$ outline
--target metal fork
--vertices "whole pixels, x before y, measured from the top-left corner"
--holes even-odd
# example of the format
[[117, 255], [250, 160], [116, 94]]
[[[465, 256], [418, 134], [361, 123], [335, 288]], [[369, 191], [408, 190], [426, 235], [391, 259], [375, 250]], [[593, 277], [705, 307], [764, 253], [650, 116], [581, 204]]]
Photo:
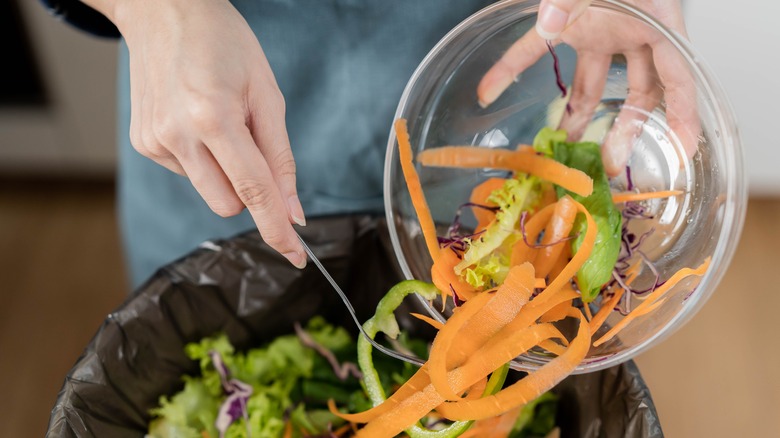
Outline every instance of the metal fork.
[[356, 315], [354, 308], [346, 295], [325, 268], [301, 236], [298, 233], [298, 238], [309, 257], [332, 286], [335, 290], [347, 308], [353, 320], [361, 333], [372, 345], [376, 349], [389, 356], [421, 367], [425, 362], [419, 358], [401, 353], [383, 346], [375, 341], [366, 333]]

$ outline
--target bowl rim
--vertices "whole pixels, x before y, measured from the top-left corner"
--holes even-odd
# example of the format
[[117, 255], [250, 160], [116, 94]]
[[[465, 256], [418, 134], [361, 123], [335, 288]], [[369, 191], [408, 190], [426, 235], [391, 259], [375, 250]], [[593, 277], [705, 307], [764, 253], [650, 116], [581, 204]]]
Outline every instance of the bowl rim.
[[[685, 37], [670, 29], [642, 10], [620, 0], [594, 0], [589, 7], [607, 9], [636, 18], [658, 31], [681, 55], [690, 69], [695, 80], [703, 86], [698, 94], [703, 94], [711, 102], [715, 120], [724, 142], [730, 146], [724, 153], [726, 210], [732, 214], [725, 214], [709, 268], [696, 287], [697, 293], [686, 299], [681, 308], [663, 327], [643, 341], [622, 351], [599, 357], [583, 360], [572, 374], [578, 374], [597, 371], [614, 366], [631, 359], [659, 342], [677, 330], [695, 314], [710, 297], [721, 280], [733, 256], [742, 231], [747, 204], [747, 182], [744, 170], [744, 153], [733, 107], [720, 82]], [[401, 118], [410, 100], [413, 87], [431, 64], [435, 57], [459, 35], [484, 17], [499, 10], [518, 7], [517, 15], [525, 17], [538, 11], [539, 0], [503, 0], [486, 7], [468, 17], [447, 33], [429, 52], [415, 70], [406, 85], [394, 116], [394, 120]], [[412, 273], [401, 246], [392, 205], [393, 190], [391, 183], [397, 149], [395, 132], [391, 128], [385, 158], [383, 185], [385, 213], [394, 253], [405, 278], [414, 279]], [[550, 360], [522, 355], [524, 362], [513, 361], [511, 368], [523, 371], [534, 371]], [[417, 296], [424, 304], [430, 315], [441, 322], [446, 320], [443, 315], [431, 306], [421, 297]]]

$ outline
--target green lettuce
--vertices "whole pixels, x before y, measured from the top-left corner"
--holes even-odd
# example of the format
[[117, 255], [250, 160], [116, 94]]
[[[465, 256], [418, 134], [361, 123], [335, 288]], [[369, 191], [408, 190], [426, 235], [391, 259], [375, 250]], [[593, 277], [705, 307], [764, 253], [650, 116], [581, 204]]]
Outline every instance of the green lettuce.
[[537, 177], [520, 175], [515, 178], [507, 179], [502, 188], [495, 191], [488, 197], [487, 201], [496, 204], [499, 208], [494, 221], [483, 233], [468, 241], [468, 249], [464, 252], [462, 260], [454, 267], [457, 273], [465, 276], [466, 281], [476, 286], [492, 280], [496, 284], [500, 284], [508, 271], [509, 258], [507, 254], [502, 255], [511, 245], [516, 234], [516, 226], [523, 211], [532, 209], [538, 201], [540, 181]]
[[[250, 350], [245, 353], [237, 352], [223, 333], [187, 345], [184, 350], [188, 357], [198, 362], [200, 369], [200, 377], [183, 376], [184, 387], [177, 395], [160, 397], [159, 406], [150, 411], [154, 418], [149, 427], [149, 437], [165, 437], [202, 438], [201, 430], [215, 438], [219, 436], [214, 425], [219, 408], [224, 396], [219, 375], [215, 369], [209, 351], [217, 351], [230, 371], [231, 376], [252, 386], [253, 392], [247, 402], [248, 422], [242, 418], [234, 422], [226, 431], [226, 438], [247, 437], [247, 426], [252, 437], [280, 437], [285, 429], [285, 418], [289, 418], [295, 430], [304, 430], [312, 434], [324, 433], [328, 425], [339, 425], [344, 421], [328, 412], [326, 404], [329, 398], [346, 401], [348, 406], [360, 410], [371, 407], [358, 380], [352, 377], [343, 382], [335, 375], [327, 361], [313, 350], [303, 345], [296, 335], [280, 336], [264, 347]], [[306, 325], [306, 330], [316, 342], [333, 352], [339, 360], [356, 361], [356, 343], [345, 329], [328, 324], [323, 318], [315, 317]]]
[[[557, 161], [565, 165], [582, 171], [593, 179], [593, 191], [590, 196], [584, 197], [557, 187], [556, 191], [559, 198], [567, 194], [580, 203], [590, 212], [598, 228], [594, 248], [589, 258], [577, 273], [577, 282], [584, 302], [591, 302], [597, 297], [603, 285], [611, 279], [612, 272], [619, 256], [621, 237], [622, 215], [613, 203], [608, 179], [604, 169], [599, 145], [592, 142], [566, 142], [566, 133], [562, 130], [555, 131], [549, 128], [543, 128], [534, 140], [534, 150], [550, 155]], [[572, 234], [579, 236], [572, 241], [572, 252], [576, 253], [583, 241], [587, 225], [584, 216], [579, 214], [574, 223]]]

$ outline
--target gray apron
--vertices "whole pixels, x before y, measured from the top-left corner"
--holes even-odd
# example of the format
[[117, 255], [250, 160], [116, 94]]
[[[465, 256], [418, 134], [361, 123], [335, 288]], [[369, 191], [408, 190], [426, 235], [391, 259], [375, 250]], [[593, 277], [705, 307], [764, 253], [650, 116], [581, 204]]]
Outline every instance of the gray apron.
[[[357, 212], [381, 213], [383, 209], [382, 194], [383, 160], [393, 115], [404, 87], [416, 66], [439, 39], [462, 20], [491, 2], [486, 0], [239, 0], [233, 2], [257, 35], [287, 103], [287, 127], [296, 163], [299, 195], [307, 218]], [[128, 54], [126, 45], [121, 45], [119, 71], [119, 161], [118, 195], [121, 231], [133, 287], [137, 287], [159, 267], [190, 251], [205, 239], [228, 237], [256, 226], [246, 212], [231, 218], [221, 218], [211, 211], [186, 178], [176, 175], [137, 153], [130, 144], [128, 135], [130, 119]]]

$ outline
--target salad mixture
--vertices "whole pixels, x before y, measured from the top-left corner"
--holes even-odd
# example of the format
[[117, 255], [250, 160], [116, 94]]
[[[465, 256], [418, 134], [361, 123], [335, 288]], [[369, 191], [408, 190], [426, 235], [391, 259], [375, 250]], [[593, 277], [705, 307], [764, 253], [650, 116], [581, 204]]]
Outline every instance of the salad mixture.
[[[637, 193], [632, 184], [628, 168], [628, 192], [612, 193], [602, 165], [599, 144], [566, 142], [566, 132], [543, 128], [532, 145], [510, 150], [448, 145], [423, 151], [416, 158], [421, 166], [504, 169], [509, 172], [506, 178], [492, 178], [478, 184], [455, 214], [455, 218], [445, 233], [438, 236], [414, 165], [405, 119], [395, 123], [402, 168], [432, 261], [431, 283], [415, 280], [400, 282], [379, 302], [375, 315], [362, 326], [372, 339], [380, 333], [399, 351], [428, 359], [420, 369], [381, 355], [374, 357], [371, 343], [361, 335], [354, 343], [345, 331], [316, 318], [294, 335], [280, 337], [264, 348], [237, 354], [224, 335], [187, 346], [187, 355], [200, 362], [202, 377], [184, 377], [184, 390], [169, 398], [163, 397], [148, 431], [151, 437], [265, 437], [340, 436], [392, 437], [403, 433], [413, 438], [545, 436], [554, 427], [555, 407], [551, 388], [576, 369], [591, 347], [610, 341], [631, 322], [663, 305], [673, 287], [684, 278], [704, 275], [710, 259], [695, 268], [685, 268], [664, 279], [641, 249], [652, 229], [639, 236], [630, 231], [629, 222], [653, 218], [644, 207], [644, 200], [681, 195], [676, 191]], [[447, 323], [413, 313], [438, 331], [430, 347], [422, 341], [410, 339], [401, 332], [393, 313], [405, 297], [414, 294], [455, 304]], [[510, 360], [530, 351], [549, 356], [549, 361], [521, 379], [507, 378]], [[635, 279], [645, 268], [656, 276], [650, 288], [632, 288]], [[464, 229], [460, 215], [468, 207], [478, 222], [474, 229]], [[608, 330], [599, 330], [614, 310], [625, 316]], [[565, 319], [573, 329], [566, 336], [560, 329]]]
[[[502, 169], [512, 173], [507, 179], [492, 178], [477, 185], [461, 208], [471, 208], [479, 224], [472, 230], [462, 230], [459, 211], [444, 236], [438, 236], [417, 174], [405, 119], [395, 123], [402, 169], [432, 262], [430, 289], [445, 302], [451, 299], [456, 309], [444, 324], [426, 317], [419, 317], [439, 329], [425, 364], [390, 397], [371, 398], [375, 407], [359, 413], [346, 413], [330, 402], [331, 412], [351, 422], [366, 424], [358, 431], [358, 436], [393, 436], [404, 431], [412, 437], [431, 432], [417, 431], [419, 420], [434, 411], [451, 422], [444, 429], [451, 432], [470, 426], [463, 436], [506, 436], [524, 408], [575, 370], [592, 347], [610, 341], [631, 322], [661, 307], [676, 284], [686, 277], [703, 275], [709, 266], [709, 258], [696, 268], [684, 268], [664, 279], [642, 252], [641, 244], [650, 232], [638, 237], [630, 232], [627, 222], [651, 218], [641, 203], [647, 199], [680, 195], [675, 191], [636, 193], [629, 179], [629, 192], [613, 194], [603, 168], [598, 144], [585, 142], [569, 143], [565, 132], [545, 129], [538, 134], [532, 146], [520, 145], [515, 151], [466, 146], [444, 146], [426, 150], [416, 156], [421, 166]], [[508, 385], [490, 385], [510, 360], [532, 350], [549, 355], [550, 360], [520, 380]], [[633, 290], [631, 284], [644, 268], [657, 276], [653, 286], [644, 290]], [[613, 309], [621, 309], [625, 316], [602, 335], [595, 336]], [[568, 337], [558, 329], [565, 326], [577, 328]], [[630, 296], [641, 296], [642, 301], [631, 309]]]
[[[152, 410], [155, 419], [150, 423], [147, 438], [263, 437], [345, 437], [354, 435], [355, 426], [328, 411], [327, 403], [330, 399], [353, 412], [372, 408], [369, 394], [390, 393], [408, 380], [416, 370], [414, 366], [382, 355], [372, 358], [370, 344], [355, 342], [345, 329], [331, 325], [320, 317], [315, 317], [303, 328], [296, 325], [295, 333], [278, 337], [266, 345], [242, 353], [235, 350], [225, 334], [218, 334], [187, 345], [185, 351], [188, 357], [199, 362], [200, 376], [183, 376], [184, 388], [174, 395], [160, 397], [160, 406]], [[557, 398], [551, 393], [547, 393], [527, 406], [513, 428], [513, 437], [544, 437], [554, 428]], [[393, 343], [394, 347], [422, 357], [427, 354], [428, 345], [425, 341], [408, 337], [405, 332], [399, 332]], [[422, 424], [435, 428], [441, 417], [429, 415]], [[392, 308], [389, 313], [375, 319], [392, 324]], [[361, 378], [366, 379], [367, 385], [361, 385]], [[362, 367], [356, 366], [360, 358]], [[383, 309], [388, 309], [386, 300]]]

